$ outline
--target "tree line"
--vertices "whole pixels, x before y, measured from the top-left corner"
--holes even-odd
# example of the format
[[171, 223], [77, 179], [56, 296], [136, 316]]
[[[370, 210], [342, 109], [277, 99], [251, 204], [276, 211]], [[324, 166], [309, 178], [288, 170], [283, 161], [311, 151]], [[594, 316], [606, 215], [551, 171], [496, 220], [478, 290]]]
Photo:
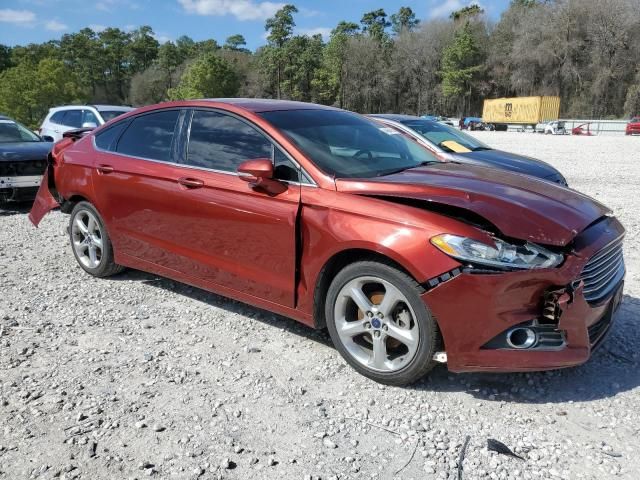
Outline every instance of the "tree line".
[[187, 36], [160, 44], [148, 25], [129, 32], [110, 27], [98, 32], [86, 28], [51, 42], [11, 47], [0, 45], [0, 111], [35, 127], [52, 105], [80, 102], [141, 105], [173, 99], [240, 96], [294, 99], [333, 105], [359, 112], [397, 112], [417, 114], [479, 115], [483, 98], [505, 96], [560, 95], [563, 117], [616, 118], [640, 113], [640, 0], [601, 0], [592, 3], [579, 0], [513, 0], [496, 23], [489, 20], [480, 6], [470, 5], [441, 20], [419, 20], [409, 6], [389, 15], [382, 8], [364, 13], [359, 23], [340, 21], [325, 43], [321, 35], [295, 35], [295, 5], [286, 5], [265, 21], [266, 44], [251, 52], [240, 33], [227, 38], [222, 45], [215, 40], [195, 41]]

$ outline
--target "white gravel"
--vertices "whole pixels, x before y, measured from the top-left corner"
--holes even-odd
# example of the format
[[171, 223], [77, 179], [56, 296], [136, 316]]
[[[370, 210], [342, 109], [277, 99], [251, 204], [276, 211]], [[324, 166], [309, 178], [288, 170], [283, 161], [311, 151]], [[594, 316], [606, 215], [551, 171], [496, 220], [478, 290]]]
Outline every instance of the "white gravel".
[[[150, 478], [321, 479], [458, 479], [457, 462], [467, 434], [470, 438], [464, 463], [464, 479], [640, 479], [640, 329], [640, 137], [558, 137], [512, 133], [478, 133], [482, 139], [497, 147], [547, 160], [563, 172], [572, 186], [610, 205], [627, 228], [626, 257], [628, 272], [625, 298], [608, 341], [584, 367], [537, 374], [450, 374], [441, 366], [420, 384], [410, 388], [386, 388], [361, 377], [343, 363], [324, 332], [315, 332], [285, 318], [142, 272], [130, 271], [109, 280], [93, 279], [76, 266], [65, 233], [67, 215], [51, 213], [37, 231], [28, 222], [24, 209], [0, 216], [0, 479], [119, 479]], [[487, 438], [497, 438], [523, 457], [524, 461], [486, 451]]]

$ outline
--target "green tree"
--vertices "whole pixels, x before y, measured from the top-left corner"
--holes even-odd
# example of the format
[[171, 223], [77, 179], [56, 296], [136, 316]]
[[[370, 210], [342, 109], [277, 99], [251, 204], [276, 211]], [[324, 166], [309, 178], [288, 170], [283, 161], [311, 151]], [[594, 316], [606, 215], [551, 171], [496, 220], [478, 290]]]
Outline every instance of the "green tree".
[[183, 99], [224, 97], [236, 96], [239, 86], [238, 79], [232, 67], [228, 62], [212, 53], [208, 53], [196, 60], [187, 67], [180, 80], [179, 85], [175, 88], [169, 89], [168, 96], [172, 100]]
[[129, 43], [130, 67], [133, 72], [139, 72], [149, 68], [158, 55], [159, 42], [155, 39], [153, 29], [149, 26], [142, 26], [130, 33], [131, 39]]
[[34, 129], [50, 107], [57, 105], [83, 100], [84, 98], [78, 87], [78, 80], [62, 61], [55, 59], [42, 59], [35, 66], [29, 62], [23, 62], [16, 66], [8, 69], [0, 74], [0, 110]]
[[282, 95], [282, 74], [287, 62], [284, 46], [290, 39], [293, 34], [293, 30], [295, 26], [295, 22], [293, 18], [293, 14], [299, 11], [294, 5], [287, 4], [277, 11], [273, 17], [267, 19], [265, 25], [265, 29], [268, 33], [268, 47], [264, 52], [264, 59], [266, 63], [267, 70], [271, 70], [275, 71], [276, 79], [276, 97], [279, 99]]
[[130, 41], [130, 36], [125, 32], [117, 28], [108, 28], [98, 33], [98, 40], [101, 46], [101, 50], [99, 53], [100, 69], [105, 90], [105, 100], [111, 102], [115, 102], [119, 103], [124, 101], [127, 90], [128, 81], [130, 77], [130, 64], [128, 60], [128, 52]]
[[418, 26], [420, 22], [413, 11], [410, 7], [401, 7], [398, 12], [391, 16], [391, 24], [393, 32], [398, 35], [404, 32], [409, 32], [414, 30]]
[[320, 67], [322, 60], [323, 41], [321, 35], [315, 35], [311, 37], [307, 36], [294, 36], [285, 44], [284, 51], [285, 56], [291, 60], [286, 65], [283, 74], [284, 78], [283, 83], [283, 89], [287, 94], [288, 98], [303, 101], [313, 101], [313, 96], [312, 91], [313, 81], [316, 71]]
[[249, 51], [243, 47], [246, 45], [246, 41], [243, 35], [239, 34], [228, 36], [223, 47], [223, 48], [231, 50], [244, 51]]
[[475, 17], [484, 13], [484, 11], [479, 5], [475, 4], [471, 4], [451, 13], [450, 18], [455, 21], [458, 21], [470, 18]]
[[453, 42], [444, 50], [442, 62], [442, 88], [444, 96], [455, 98], [459, 103], [459, 113], [462, 114], [465, 107], [465, 102], [471, 97], [474, 80], [482, 69], [480, 52], [475, 40], [470, 23], [467, 21], [463, 27], [455, 32]]
[[160, 46], [158, 52], [157, 65], [162, 72], [165, 80], [166, 88], [173, 88], [173, 78], [179, 67], [185, 60], [185, 59], [181, 57], [180, 51], [176, 45], [173, 42], [169, 41]]
[[335, 102], [342, 108], [344, 104], [344, 86], [346, 74], [345, 64], [347, 51], [347, 43], [349, 39], [359, 33], [359, 26], [352, 22], [341, 21], [331, 33], [329, 41], [323, 50], [323, 55], [321, 68], [318, 71], [314, 80], [314, 88], [320, 102], [331, 104]]
[[189, 37], [185, 35], [179, 36], [176, 41], [176, 46], [183, 63], [185, 61], [188, 59], [194, 58], [197, 54], [196, 44], [194, 40]]
[[88, 28], [85, 28], [76, 33], [68, 34], [63, 35], [60, 42], [61, 58], [69, 68], [76, 73], [79, 80], [82, 86], [87, 88], [91, 93], [91, 98], [95, 98], [97, 94], [99, 84], [103, 83], [104, 79], [103, 64], [100, 53], [101, 51], [101, 46], [94, 31]]
[[363, 14], [361, 21], [363, 32], [380, 42], [386, 39], [387, 35], [385, 29], [392, 25], [387, 19], [387, 15], [383, 8]]
[[4, 45], [0, 44], [0, 73], [13, 65], [11, 59], [11, 47]]

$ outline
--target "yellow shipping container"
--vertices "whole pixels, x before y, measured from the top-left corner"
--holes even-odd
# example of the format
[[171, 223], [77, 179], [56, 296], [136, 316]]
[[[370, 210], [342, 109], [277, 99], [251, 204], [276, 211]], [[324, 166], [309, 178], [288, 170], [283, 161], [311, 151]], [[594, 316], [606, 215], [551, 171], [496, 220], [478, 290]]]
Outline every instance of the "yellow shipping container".
[[490, 99], [485, 99], [484, 101], [482, 117], [484, 122], [496, 124], [517, 124], [534, 125], [538, 123], [559, 119], [560, 103], [560, 98], [557, 96], [534, 96], [532, 97], [521, 97]]

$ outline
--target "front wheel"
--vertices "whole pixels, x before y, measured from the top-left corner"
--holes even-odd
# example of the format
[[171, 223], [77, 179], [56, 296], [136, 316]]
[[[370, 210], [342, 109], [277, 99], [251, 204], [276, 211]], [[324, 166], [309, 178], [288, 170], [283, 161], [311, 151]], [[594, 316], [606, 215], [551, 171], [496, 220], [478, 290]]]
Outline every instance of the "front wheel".
[[124, 268], [114, 262], [113, 248], [103, 221], [96, 209], [89, 202], [81, 201], [75, 205], [71, 213], [69, 228], [70, 241], [74, 255], [79, 265], [88, 273], [97, 277], [106, 277], [121, 272]]
[[424, 290], [407, 274], [388, 264], [370, 261], [362, 261], [347, 266], [335, 277], [329, 288], [325, 308], [328, 329], [335, 346], [348, 363], [361, 374], [378, 382], [391, 385], [404, 385], [412, 383], [420, 379], [434, 367], [433, 357], [439, 342], [439, 331], [435, 320], [420, 296]]

